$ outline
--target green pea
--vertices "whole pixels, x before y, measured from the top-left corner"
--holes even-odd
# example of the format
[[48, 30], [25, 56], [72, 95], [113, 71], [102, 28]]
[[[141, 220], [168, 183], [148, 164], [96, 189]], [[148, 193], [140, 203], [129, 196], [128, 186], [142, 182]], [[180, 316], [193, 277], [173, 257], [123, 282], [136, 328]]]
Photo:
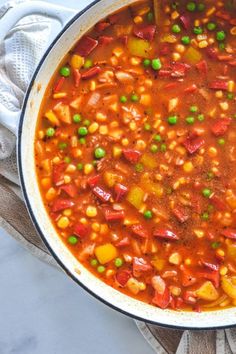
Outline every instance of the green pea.
[[217, 41], [224, 41], [226, 37], [226, 33], [223, 31], [219, 31], [216, 33], [216, 37]]
[[200, 11], [201, 12], [205, 10], [205, 4], [201, 3], [200, 2], [197, 6], [198, 11]]
[[149, 59], [144, 59], [143, 62], [143, 66], [146, 68], [150, 67], [151, 63], [151, 60]]
[[219, 242], [213, 242], [211, 245], [212, 248], [215, 249], [219, 248], [221, 245], [221, 243]]
[[171, 125], [175, 125], [178, 121], [178, 117], [176, 116], [172, 116], [168, 117], [168, 123]]
[[215, 30], [217, 26], [216, 23], [212, 22], [209, 22], [207, 25], [207, 29], [210, 31], [214, 31]]
[[87, 119], [83, 121], [83, 125], [87, 127], [89, 126], [91, 122], [89, 122], [91, 121]]
[[203, 33], [203, 29], [199, 26], [198, 27], [194, 27], [193, 32], [195, 33], [193, 34], [199, 35]]
[[143, 214], [145, 219], [152, 219], [153, 216], [152, 211], [148, 210], [143, 213], [145, 214]]
[[78, 134], [81, 136], [86, 136], [88, 133], [88, 131], [86, 127], [80, 127], [78, 130]]
[[223, 146], [224, 144], [225, 146], [225, 139], [221, 138], [218, 139], [218, 144]]
[[228, 94], [227, 92], [227, 98], [231, 100], [234, 98], [234, 94], [229, 92]]
[[92, 67], [93, 65], [93, 61], [90, 59], [86, 59], [83, 66], [85, 69], [88, 69]]
[[173, 2], [171, 5], [171, 6], [175, 11], [177, 9], [179, 5], [178, 2]]
[[55, 129], [51, 127], [46, 130], [46, 135], [49, 137], [53, 137], [55, 133]]
[[181, 38], [181, 42], [185, 45], [189, 45], [191, 41], [189, 36], [184, 36]]
[[114, 262], [114, 263], [117, 268], [121, 267], [123, 264], [123, 260], [120, 258], [116, 258]]
[[83, 164], [82, 163], [79, 163], [77, 164], [77, 168], [80, 172], [83, 168]]
[[222, 43], [218, 43], [220, 44], [218, 45], [220, 50], [223, 51], [225, 49], [225, 45], [222, 41]]
[[162, 140], [161, 136], [158, 134], [156, 134], [153, 139], [157, 142], [161, 142]]
[[179, 25], [178, 24], [174, 24], [172, 27], [172, 32], [177, 34], [178, 33], [182, 32], [181, 31], [181, 29]]
[[63, 150], [67, 148], [68, 144], [64, 142], [61, 142], [58, 144], [58, 148], [61, 150]]
[[120, 102], [122, 103], [126, 103], [127, 101], [127, 97], [123, 95], [120, 97]]
[[199, 114], [198, 117], [197, 117], [200, 122], [203, 122], [205, 118], [203, 114]]
[[160, 149], [161, 152], [166, 152], [167, 148], [166, 144], [161, 144]]
[[64, 161], [69, 164], [71, 162], [71, 158], [70, 157], [66, 157], [65, 156]]
[[69, 77], [71, 72], [70, 73], [70, 68], [65, 66], [61, 68], [60, 71], [60, 75], [64, 77]]
[[201, 216], [202, 220], [206, 221], [209, 220], [209, 214], [206, 212], [204, 212]]
[[92, 267], [96, 267], [98, 264], [98, 263], [97, 259], [91, 259], [90, 264]]
[[186, 7], [188, 11], [193, 12], [196, 10], [196, 6], [195, 2], [188, 2], [187, 6]]
[[135, 165], [135, 171], [141, 173], [139, 172], [143, 172], [144, 168], [144, 166], [140, 163], [139, 163]]
[[135, 94], [132, 94], [131, 97], [131, 101], [134, 102], [138, 102], [139, 100], [139, 96]]
[[144, 126], [144, 130], [146, 131], [150, 131], [151, 129], [151, 125], [149, 123], [145, 123]]
[[81, 137], [79, 140], [80, 144], [85, 145], [86, 143], [86, 139]]
[[153, 59], [152, 62], [152, 66], [153, 70], [157, 70], [156, 71], [160, 70], [162, 66], [161, 61], [159, 58], [155, 58], [157, 59]]
[[154, 18], [154, 16], [153, 12], [148, 12], [147, 17], [147, 21], [149, 22], [153, 22]]
[[158, 146], [156, 144], [152, 144], [150, 148], [150, 150], [153, 154], [154, 153], [158, 152]]
[[194, 124], [195, 120], [195, 118], [193, 117], [187, 117], [186, 119], [186, 123], [191, 124], [189, 125]]
[[106, 153], [106, 152], [103, 148], [99, 147], [95, 149], [94, 154], [95, 158], [100, 159], [105, 157]]
[[78, 238], [76, 236], [72, 235], [68, 237], [68, 242], [72, 245], [76, 245], [78, 242]]
[[191, 106], [190, 108], [190, 112], [195, 113], [198, 111], [198, 107], [196, 106]]
[[75, 114], [74, 116], [73, 114], [73, 119], [74, 123], [80, 123], [82, 119], [81, 115], [79, 114]]
[[104, 266], [101, 265], [97, 267], [98, 274], [99, 273], [104, 273], [106, 269]]
[[212, 192], [209, 188], [204, 188], [202, 191], [202, 195], [207, 198], [209, 198], [211, 196]]

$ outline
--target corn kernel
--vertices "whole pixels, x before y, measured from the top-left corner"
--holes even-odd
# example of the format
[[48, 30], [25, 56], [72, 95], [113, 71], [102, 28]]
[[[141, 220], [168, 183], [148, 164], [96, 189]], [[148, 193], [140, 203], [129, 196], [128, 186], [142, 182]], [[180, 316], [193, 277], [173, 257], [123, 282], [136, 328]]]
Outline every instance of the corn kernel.
[[178, 296], [181, 294], [181, 288], [174, 286], [170, 286], [170, 291], [172, 295], [177, 297]]
[[84, 58], [76, 54], [74, 54], [71, 58], [70, 65], [71, 63], [72, 68], [76, 69], [80, 69], [83, 66], [84, 62]]
[[97, 208], [93, 206], [88, 206], [86, 210], [86, 213], [87, 217], [93, 218], [94, 217], [97, 215]]
[[66, 209], [63, 211], [63, 215], [66, 216], [71, 216], [72, 214], [72, 210], [70, 209]]
[[183, 170], [187, 173], [191, 173], [193, 171], [194, 167], [191, 161], [186, 161], [188, 162], [185, 162], [183, 166]]
[[93, 134], [94, 133], [96, 132], [99, 127], [98, 123], [95, 122], [91, 124], [88, 129], [89, 133]]
[[38, 137], [39, 139], [43, 139], [45, 135], [44, 132], [45, 131], [40, 130], [38, 133]]
[[99, 128], [99, 133], [102, 135], [107, 135], [108, 133], [108, 129], [107, 125], [101, 125]]
[[225, 254], [224, 250], [221, 249], [217, 249], [216, 252], [217, 255], [221, 257], [224, 257], [225, 255]]
[[233, 92], [235, 87], [235, 82], [232, 80], [231, 79], [228, 83], [228, 92]]
[[205, 40], [203, 40], [199, 42], [198, 47], [202, 49], [202, 48], [206, 48], [208, 46], [208, 42]]
[[152, 80], [148, 79], [147, 79], [143, 82], [145, 83], [143, 84], [149, 88], [150, 88], [154, 85], [153, 84]]
[[146, 284], [142, 282], [139, 282], [139, 289], [142, 291], [146, 290]]
[[90, 83], [89, 90], [91, 91], [95, 91], [96, 87], [97, 86], [95, 81], [93, 79]]
[[91, 173], [94, 169], [94, 166], [91, 164], [88, 163], [84, 165], [84, 173], [87, 175]]
[[83, 217], [82, 219], [81, 217], [79, 221], [84, 225], [88, 224], [88, 220], [87, 219]]
[[169, 258], [169, 263], [176, 265], [178, 265], [182, 262], [182, 258], [180, 254], [177, 252], [175, 252], [171, 254]]
[[124, 52], [122, 48], [115, 48], [114, 50], [113, 48], [113, 53], [117, 58], [121, 57], [121, 56]]
[[222, 98], [223, 96], [223, 91], [222, 90], [218, 90], [217, 92], [216, 90], [215, 96], [218, 98]]
[[97, 112], [96, 116], [96, 120], [99, 122], [105, 122], [107, 119], [107, 115], [106, 115], [101, 112]]
[[192, 261], [191, 263], [191, 259], [187, 258], [187, 260], [186, 258], [184, 262], [185, 264], [186, 265], [191, 265]]
[[51, 182], [50, 178], [46, 177], [48, 178], [44, 178], [41, 180], [41, 184], [43, 188], [49, 188], [51, 184]]
[[93, 232], [90, 234], [90, 239], [93, 241], [97, 239], [98, 235], [97, 233]]
[[223, 111], [227, 111], [229, 109], [229, 105], [228, 102], [220, 102], [220, 106]]
[[137, 57], [131, 57], [130, 60], [130, 64], [134, 66], [140, 65], [141, 61], [141, 59]]
[[120, 157], [122, 153], [122, 149], [121, 148], [117, 146], [113, 146], [113, 157], [115, 158], [119, 158]]
[[181, 56], [179, 53], [175, 52], [172, 54], [172, 57], [175, 62], [176, 61], [180, 60]]
[[175, 47], [176, 51], [179, 53], [184, 53], [185, 51], [185, 46], [180, 44], [177, 44]]
[[64, 98], [68, 95], [67, 94], [66, 92], [60, 92], [53, 94], [53, 98], [56, 99]]
[[121, 141], [121, 144], [124, 146], [128, 146], [129, 144], [129, 140], [127, 138], [123, 138]]
[[211, 147], [208, 149], [208, 153], [210, 157], [216, 157], [217, 155], [217, 149], [215, 147]]
[[220, 269], [220, 275], [224, 276], [225, 275], [228, 273], [228, 268], [225, 266], [221, 266]]
[[107, 224], [101, 224], [100, 229], [100, 234], [104, 235], [108, 233], [109, 229]]
[[72, 173], [76, 171], [76, 166], [72, 164], [69, 164], [66, 169], [65, 172], [68, 173]]
[[179, 16], [179, 13], [177, 11], [173, 11], [175, 12], [172, 12], [171, 16], [172, 20], [176, 20]]
[[115, 271], [111, 269], [108, 269], [106, 272], [106, 277], [108, 277], [108, 278], [114, 275]]
[[136, 143], [136, 148], [140, 150], [145, 150], [146, 146], [146, 144], [143, 140], [139, 139], [138, 139]]
[[57, 192], [56, 191], [52, 186], [47, 192], [45, 196], [46, 200], [49, 201], [53, 200], [57, 195]]
[[131, 131], [135, 131], [137, 128], [137, 126], [135, 122], [133, 120], [131, 123], [130, 121], [129, 127]]
[[143, 22], [143, 18], [140, 16], [135, 16], [133, 20], [135, 24], [141, 24]]
[[69, 221], [68, 217], [64, 216], [60, 217], [60, 218], [57, 223], [57, 226], [62, 229], [66, 229], [69, 225]]
[[142, 94], [140, 98], [140, 104], [144, 105], [145, 106], [149, 106], [151, 103], [151, 96], [148, 94]]
[[91, 228], [92, 226], [92, 230], [96, 232], [100, 232], [100, 224], [98, 223], [92, 223]]
[[64, 178], [64, 183], [67, 184], [71, 182], [71, 177], [67, 175], [65, 175]]

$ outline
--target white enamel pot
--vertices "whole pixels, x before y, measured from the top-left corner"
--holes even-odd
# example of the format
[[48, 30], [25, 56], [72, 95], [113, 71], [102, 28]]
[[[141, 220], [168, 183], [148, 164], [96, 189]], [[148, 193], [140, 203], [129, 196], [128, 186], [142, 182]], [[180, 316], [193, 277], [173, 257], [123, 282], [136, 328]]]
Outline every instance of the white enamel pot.
[[45, 2], [32, 1], [26, 5], [23, 3], [12, 9], [0, 20], [0, 42], [9, 30], [21, 17], [32, 13], [47, 14], [58, 19], [64, 27], [60, 34], [56, 36], [57, 27], [51, 36], [55, 37], [44, 55], [37, 68], [27, 91], [20, 116], [18, 130], [16, 124], [17, 118], [16, 114], [12, 116], [5, 115], [0, 111], [0, 118], [12, 131], [17, 132], [18, 140], [18, 166], [22, 189], [27, 207], [31, 218], [36, 228], [49, 250], [66, 274], [95, 297], [111, 307], [134, 318], [164, 327], [198, 329], [210, 329], [231, 327], [236, 325], [236, 308], [199, 313], [193, 312], [180, 312], [169, 310], [162, 310], [158, 308], [136, 300], [121, 293], [105, 284], [93, 275], [78, 262], [65, 246], [58, 236], [44, 207], [38, 186], [34, 160], [34, 140], [37, 118], [43, 97], [52, 75], [62, 59], [83, 34], [89, 30], [96, 22], [113, 12], [133, 2], [132, 0], [96, 0], [80, 13], [64, 8], [56, 7]]

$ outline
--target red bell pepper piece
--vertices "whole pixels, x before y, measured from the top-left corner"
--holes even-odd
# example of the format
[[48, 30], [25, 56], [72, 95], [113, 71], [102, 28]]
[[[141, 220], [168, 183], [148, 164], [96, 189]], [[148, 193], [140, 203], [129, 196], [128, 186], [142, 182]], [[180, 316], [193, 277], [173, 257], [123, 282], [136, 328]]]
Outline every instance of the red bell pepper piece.
[[196, 68], [197, 68], [200, 74], [202, 74], [206, 75], [208, 71], [208, 66], [206, 60], [204, 60], [200, 61], [200, 62], [196, 64]]
[[167, 286], [166, 286], [164, 291], [165, 292], [161, 294], [156, 291], [155, 290], [155, 295], [153, 299], [152, 298], [152, 303], [159, 307], [163, 309], [167, 308], [171, 300], [171, 298], [169, 290]]
[[142, 224], [134, 224], [136, 225], [132, 225], [131, 228], [132, 232], [136, 235], [142, 238], [148, 238], [149, 235], [147, 230], [144, 228]]
[[124, 219], [125, 215], [124, 210], [114, 211], [116, 210], [109, 209], [105, 209], [104, 212], [104, 214], [106, 221], [122, 221]]
[[75, 87], [79, 87], [80, 82], [81, 78], [81, 72], [80, 74], [79, 69], [73, 69], [73, 75], [74, 79]]
[[218, 271], [219, 269], [219, 265], [217, 264], [210, 263], [203, 260], [202, 259], [201, 264], [207, 268], [212, 271]]
[[137, 277], [143, 272], [147, 272], [152, 270], [152, 266], [145, 260], [142, 258], [134, 257], [133, 260], [133, 274], [136, 278]]
[[147, 26], [138, 27], [134, 28], [133, 32], [136, 37], [149, 41], [153, 41], [155, 34], [156, 30], [156, 26], [154, 25], [145, 25]]
[[90, 231], [90, 227], [87, 225], [85, 225], [81, 223], [77, 223], [74, 227], [73, 234], [74, 234], [79, 237], [82, 238], [83, 238], [89, 235]]
[[234, 61], [230, 61], [228, 64], [231, 66], [235, 67], [236, 65], [236, 60], [232, 60]]
[[222, 200], [223, 199], [214, 194], [212, 194], [209, 199], [210, 199], [211, 202], [213, 206], [217, 209], [221, 211], [223, 211], [227, 209], [227, 207], [226, 203]]
[[177, 206], [179, 207], [174, 208], [173, 211], [174, 216], [177, 218], [180, 223], [183, 223], [189, 219], [189, 216], [186, 211], [183, 207]]
[[179, 18], [185, 30], [188, 30], [191, 26], [191, 19], [189, 15], [188, 14], [184, 14], [179, 17], [181, 18]]
[[52, 175], [52, 179], [53, 183], [57, 186], [64, 184], [64, 174], [67, 164], [63, 162], [61, 162], [61, 163], [53, 165]]
[[137, 163], [141, 155], [141, 153], [139, 151], [131, 149], [123, 149], [123, 154], [126, 159], [127, 160], [132, 163]]
[[102, 188], [98, 186], [95, 186], [92, 190], [95, 195], [103, 202], [108, 202], [110, 199], [111, 198], [111, 194], [108, 192], [107, 192]]
[[81, 39], [78, 43], [75, 50], [80, 56], [85, 57], [89, 55], [97, 46], [98, 45], [98, 41], [88, 36], [85, 36], [81, 38]]
[[176, 62], [172, 64], [172, 71], [171, 76], [175, 78], [177, 78], [184, 77], [186, 74], [187, 70], [191, 68], [188, 64], [177, 62]]
[[172, 71], [171, 69], [167, 69], [163, 68], [164, 69], [160, 69], [158, 73], [158, 76], [161, 77], [166, 78], [171, 77]]
[[128, 40], [128, 36], [126, 35], [122, 35], [124, 36], [120, 36], [119, 38], [121, 42], [124, 46], [127, 46]]
[[182, 266], [181, 267], [182, 275], [181, 282], [184, 287], [187, 287], [193, 285], [197, 280], [186, 267]]
[[73, 207], [75, 203], [72, 201], [68, 199], [65, 199], [59, 198], [57, 199], [53, 202], [51, 210], [53, 211], [51, 212], [58, 212], [65, 209]]
[[97, 186], [98, 182], [99, 184], [100, 179], [100, 175], [94, 175], [96, 176], [89, 177], [87, 181], [88, 185], [92, 188], [96, 186]]
[[60, 77], [58, 81], [56, 83], [54, 87], [53, 92], [56, 93], [60, 91], [62, 87], [64, 82], [65, 82], [65, 77]]
[[199, 277], [201, 277], [208, 280], [212, 281], [213, 285], [217, 288], [219, 287], [220, 283], [220, 277], [219, 270], [212, 271], [210, 270], [208, 271], [202, 272], [198, 272], [197, 275]]
[[60, 187], [61, 191], [62, 190], [66, 193], [72, 198], [73, 198], [77, 195], [78, 191], [77, 187], [73, 184], [66, 184]]
[[225, 117], [227, 118], [220, 118], [215, 120], [212, 125], [211, 128], [212, 133], [216, 136], [221, 136], [225, 134], [228, 129], [230, 124], [232, 121], [233, 120], [229, 117]]
[[211, 82], [209, 85], [209, 87], [210, 89], [219, 90], [227, 91], [228, 89], [228, 83], [225, 81], [219, 80], [218, 80]]
[[235, 240], [236, 238], [236, 230], [232, 229], [224, 229], [226, 230], [223, 230], [222, 229], [221, 234], [227, 238]]
[[95, 25], [95, 30], [98, 32], [103, 32], [106, 28], [110, 26], [111, 24], [108, 22], [102, 21], [104, 22], [100, 22]]
[[188, 136], [186, 140], [182, 143], [184, 147], [185, 147], [190, 154], [192, 154], [194, 153], [203, 146], [205, 142], [203, 138], [198, 137], [194, 136]]
[[221, 61], [227, 62], [228, 60], [228, 62], [232, 60], [233, 58], [234, 57], [230, 54], [222, 54], [224, 55], [221, 54], [219, 55], [218, 56], [218, 60]]
[[236, 18], [232, 18], [229, 22], [230, 24], [231, 25], [236, 26]]
[[217, 59], [218, 57], [218, 53], [216, 49], [212, 47], [207, 47], [206, 50], [206, 52], [210, 59]]
[[197, 86], [194, 84], [191, 85], [184, 89], [184, 93], [192, 93], [196, 91], [197, 90]]
[[125, 287], [125, 286], [130, 278], [131, 278], [131, 271], [129, 270], [122, 270], [117, 272], [115, 277], [117, 282], [121, 287]]
[[127, 235], [126, 237], [125, 237], [117, 242], [116, 242], [115, 246], [119, 248], [121, 248], [129, 245], [130, 243], [130, 241]]
[[99, 45], [107, 45], [111, 43], [114, 39], [113, 37], [109, 36], [100, 36], [99, 39]]
[[160, 56], [165, 56], [169, 54], [170, 50], [170, 46], [167, 44], [162, 44], [160, 47]]
[[109, 23], [113, 25], [117, 23], [120, 17], [119, 14], [112, 14], [114, 15], [110, 15], [108, 18], [108, 21], [111, 22]]
[[97, 75], [101, 72], [101, 68], [99, 66], [95, 66], [90, 69], [82, 73], [81, 76], [82, 79], [85, 80], [89, 79]]
[[122, 200], [122, 199], [128, 191], [128, 188], [125, 186], [119, 183], [115, 185], [114, 189], [116, 197], [115, 196], [115, 201], [117, 202], [121, 200]]
[[216, 12], [216, 15], [217, 17], [227, 21], [229, 21], [231, 17], [229, 13], [223, 10], [220, 10]]
[[155, 237], [159, 237], [158, 238], [171, 241], [172, 240], [179, 240], [179, 236], [178, 238], [177, 234], [170, 230], [166, 229], [155, 229], [153, 233], [154, 238]]

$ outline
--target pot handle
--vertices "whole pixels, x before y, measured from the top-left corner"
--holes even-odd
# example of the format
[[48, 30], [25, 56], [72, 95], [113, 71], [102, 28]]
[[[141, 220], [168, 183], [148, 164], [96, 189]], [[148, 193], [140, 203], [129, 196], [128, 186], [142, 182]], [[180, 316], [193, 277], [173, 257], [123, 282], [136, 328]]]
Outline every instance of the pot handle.
[[[48, 42], [49, 44], [53, 41], [60, 30], [78, 11], [74, 9], [68, 8], [61, 6], [50, 4], [46, 1], [45, 2], [35, 0], [37, 1], [29, 1], [10, 6], [0, 18], [0, 42], [3, 41], [7, 34], [14, 25], [25, 16], [35, 14], [49, 16], [59, 21], [59, 24], [54, 24], [52, 28]], [[6, 127], [13, 133], [17, 136], [19, 122], [21, 111], [14, 112], [10, 112], [3, 106], [1, 106], [0, 113], [0, 122]]]

